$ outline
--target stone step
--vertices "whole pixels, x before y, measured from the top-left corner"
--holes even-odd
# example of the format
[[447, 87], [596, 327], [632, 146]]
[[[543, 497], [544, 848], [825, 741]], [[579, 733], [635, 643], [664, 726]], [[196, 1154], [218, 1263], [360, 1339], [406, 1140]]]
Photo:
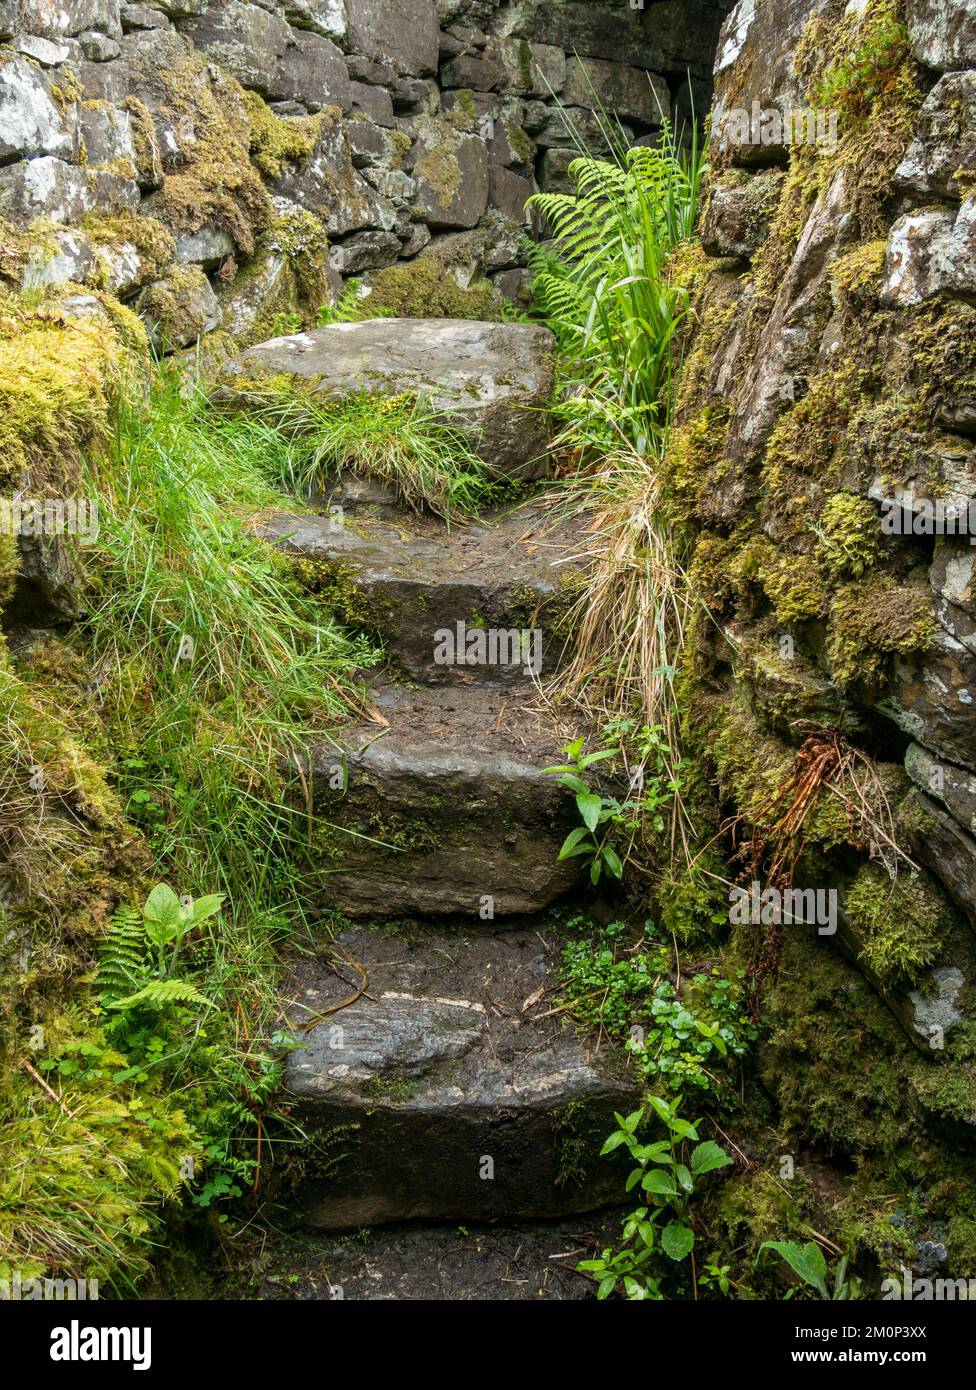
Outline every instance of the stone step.
[[562, 840], [579, 819], [571, 794], [540, 769], [563, 761], [562, 746], [576, 731], [555, 717], [530, 685], [510, 694], [495, 686], [410, 688], [385, 684], [369, 694], [388, 727], [373, 723], [340, 729], [310, 749], [301, 780], [316, 814], [311, 848], [317, 865], [310, 887], [327, 904], [356, 919], [446, 914], [480, 922], [543, 910], [580, 880], [581, 859], [556, 862]]
[[546, 474], [550, 418], [549, 410], [554, 384], [554, 338], [548, 329], [538, 325], [450, 319], [379, 318], [351, 323], [341, 323], [267, 341], [248, 349], [225, 367], [223, 395], [246, 401], [248, 392], [241, 382], [264, 374], [290, 376], [316, 394], [330, 398], [344, 398], [363, 393], [384, 397], [412, 394], [428, 401], [466, 435], [491, 473], [502, 477], [539, 478]]
[[611, 1209], [544, 1221], [504, 1224], [413, 1224], [310, 1235], [306, 1230], [286, 1235], [270, 1231], [263, 1233], [257, 1290], [248, 1288], [247, 1297], [276, 1301], [580, 1301], [593, 1299], [594, 1283], [575, 1269], [579, 1261], [594, 1258], [620, 1238], [620, 1211]]
[[622, 1200], [624, 1168], [598, 1154], [613, 1125], [613, 1112], [635, 1109], [641, 1093], [623, 1055], [585, 1040], [553, 1007], [559, 942], [557, 929], [548, 926], [462, 939], [429, 928], [419, 940], [367, 928], [341, 934], [333, 961], [315, 958], [301, 960], [287, 992], [289, 1026], [296, 1028], [365, 983], [365, 994], [295, 1034], [302, 1045], [287, 1058], [286, 1085], [296, 1099], [296, 1115], [309, 1133], [340, 1135], [341, 1161], [322, 1182], [313, 1181], [302, 1191], [304, 1220], [314, 1228], [338, 1230], [413, 1219], [485, 1220], [560, 1216]]
[[567, 529], [555, 527], [543, 506], [520, 506], [480, 523], [448, 529], [437, 518], [412, 515], [392, 519], [336, 509], [324, 515], [277, 512], [261, 517], [255, 529], [298, 560], [306, 583], [330, 597], [340, 618], [384, 642], [388, 656], [405, 675], [430, 683], [494, 679], [507, 684], [553, 671], [565, 644], [565, 620], [581, 565], [572, 558]]

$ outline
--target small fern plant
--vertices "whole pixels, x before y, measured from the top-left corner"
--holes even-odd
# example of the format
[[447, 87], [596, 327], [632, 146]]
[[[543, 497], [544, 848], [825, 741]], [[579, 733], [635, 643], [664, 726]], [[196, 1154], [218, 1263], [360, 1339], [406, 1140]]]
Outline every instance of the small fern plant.
[[213, 894], [195, 900], [188, 896], [181, 899], [165, 882], [153, 888], [141, 910], [129, 905], [120, 906], [114, 914], [100, 948], [96, 986], [102, 1006], [107, 1009], [126, 1012], [143, 1007], [159, 1011], [175, 1005], [209, 1007], [212, 1003], [190, 981], [178, 975], [177, 968], [181, 949], [187, 932], [220, 910], [225, 895]]

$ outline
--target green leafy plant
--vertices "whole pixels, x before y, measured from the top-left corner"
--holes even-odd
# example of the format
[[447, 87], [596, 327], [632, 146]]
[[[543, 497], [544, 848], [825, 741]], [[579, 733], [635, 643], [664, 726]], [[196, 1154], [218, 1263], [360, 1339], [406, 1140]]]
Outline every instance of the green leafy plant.
[[595, 764], [615, 756], [615, 749], [603, 749], [584, 754], [585, 736], [563, 746], [566, 763], [545, 768], [544, 773], [557, 776], [558, 783], [574, 793], [576, 806], [583, 822], [566, 836], [558, 856], [559, 860], [577, 857], [585, 858], [590, 867], [590, 881], [596, 885], [605, 869], [618, 881], [623, 875], [623, 862], [611, 838], [625, 823], [629, 808], [610, 796], [593, 787], [582, 774]]
[[[677, 1264], [691, 1257], [695, 1244], [691, 1207], [697, 1181], [707, 1173], [731, 1164], [728, 1154], [713, 1140], [699, 1141], [698, 1126], [679, 1115], [680, 1095], [670, 1101], [651, 1095], [644, 1106], [625, 1117], [615, 1113], [618, 1127], [603, 1144], [602, 1156], [625, 1147], [635, 1164], [625, 1181], [628, 1194], [638, 1188], [645, 1200], [623, 1220], [620, 1246], [615, 1250], [604, 1250], [600, 1258], [581, 1262], [576, 1268], [598, 1280], [597, 1298], [606, 1299], [621, 1286], [627, 1299], [634, 1301], [664, 1298], [658, 1277], [649, 1267], [658, 1251]], [[666, 1137], [648, 1143], [638, 1136], [650, 1109], [665, 1128]], [[695, 1146], [686, 1153], [688, 1142]]]
[[587, 1028], [597, 1028], [624, 1044], [643, 1076], [677, 1091], [690, 1086], [721, 1101], [729, 1087], [729, 1060], [742, 1056], [757, 1030], [743, 1014], [741, 979], [728, 980], [716, 970], [698, 971], [683, 982], [680, 997], [672, 978], [674, 963], [671, 944], [654, 939], [655, 926], [648, 920], [643, 937], [628, 949], [624, 943], [625, 925], [615, 922], [602, 929], [596, 941], [584, 937], [563, 947], [561, 1004], [569, 1008], [574, 1019]]
[[[642, 454], [662, 451], [672, 364], [672, 343], [687, 308], [687, 291], [671, 281], [665, 264], [672, 249], [692, 235], [705, 162], [695, 129], [687, 153], [665, 121], [658, 148], [634, 147], [609, 160], [592, 157], [583, 146], [567, 172], [576, 185], [576, 193], [539, 193], [530, 200], [550, 229], [552, 241], [531, 252], [532, 289], [537, 305], [557, 337], [569, 388], [563, 412], [576, 443], [593, 443], [595, 438], [615, 444], [619, 428]], [[605, 136], [612, 149], [620, 146], [612, 129]]]
[[[791, 1241], [766, 1241], [760, 1247], [759, 1254], [768, 1249], [776, 1253], [802, 1282], [802, 1285], [818, 1294], [824, 1300], [835, 1301], [857, 1299], [861, 1291], [861, 1281], [855, 1276], [847, 1277], [848, 1261], [846, 1256], [842, 1256], [835, 1271], [832, 1285], [828, 1292], [826, 1259], [819, 1245], [812, 1241], [802, 1244]], [[800, 1286], [793, 1285], [785, 1295], [786, 1300], [793, 1297]]]
[[[195, 901], [191, 898], [180, 899], [166, 883], [155, 886], [143, 907], [140, 921], [130, 907], [117, 910], [100, 948], [100, 968], [98, 980], [102, 1002], [108, 1009], [129, 1010], [144, 1006], [159, 1008], [174, 1004], [197, 1004], [207, 1008], [210, 1002], [189, 981], [176, 977], [176, 970], [181, 947], [187, 933], [220, 910], [224, 900], [223, 894], [210, 895]], [[119, 985], [125, 979], [138, 987], [119, 998]]]

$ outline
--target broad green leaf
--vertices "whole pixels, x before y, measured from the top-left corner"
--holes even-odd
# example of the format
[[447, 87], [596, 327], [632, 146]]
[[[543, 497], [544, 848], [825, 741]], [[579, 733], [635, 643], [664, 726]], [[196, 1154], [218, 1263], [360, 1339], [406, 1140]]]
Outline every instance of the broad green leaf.
[[612, 1133], [603, 1144], [600, 1153], [601, 1157], [613, 1151], [627, 1140], [628, 1135], [619, 1130]]
[[682, 1260], [688, 1256], [694, 1245], [694, 1234], [690, 1227], [672, 1221], [661, 1233], [661, 1244], [666, 1254], [675, 1261]]
[[592, 793], [577, 795], [576, 800], [577, 807], [586, 827], [591, 832], [595, 830], [599, 822], [600, 812], [603, 804], [602, 799], [599, 795]]
[[185, 920], [187, 925], [196, 925], [217, 913], [225, 901], [225, 894], [212, 894], [199, 898], [193, 902], [189, 915]]
[[698, 1144], [691, 1154], [691, 1171], [697, 1176], [732, 1163], [732, 1159], [719, 1145], [711, 1140]]
[[675, 1196], [677, 1189], [670, 1175], [658, 1169], [653, 1169], [644, 1176], [641, 1186], [643, 1190], [665, 1196]]
[[825, 1282], [826, 1268], [826, 1261], [822, 1251], [815, 1242], [808, 1242], [802, 1246], [795, 1242], [787, 1241], [766, 1241], [760, 1248], [760, 1253], [767, 1248], [776, 1252], [807, 1285], [817, 1289], [826, 1300], [828, 1296]]
[[686, 1166], [682, 1164], [678, 1164], [675, 1168], [675, 1175], [680, 1185], [685, 1192], [692, 1192], [694, 1188], [693, 1180]]
[[603, 857], [608, 869], [616, 879], [621, 880], [623, 876], [623, 865], [618, 855], [612, 846], [606, 845], [603, 849]]
[[[558, 856], [560, 860], [570, 857], [574, 853], [583, 852], [578, 847], [581, 841], [590, 833], [585, 826], [579, 826], [570, 831], [563, 843]], [[588, 843], [583, 849], [589, 848]]]

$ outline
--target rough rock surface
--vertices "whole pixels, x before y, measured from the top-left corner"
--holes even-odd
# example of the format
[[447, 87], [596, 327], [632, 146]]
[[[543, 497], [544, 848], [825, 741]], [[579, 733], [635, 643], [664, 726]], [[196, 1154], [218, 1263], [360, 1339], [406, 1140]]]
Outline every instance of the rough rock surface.
[[228, 377], [281, 373], [312, 382], [315, 393], [338, 398], [364, 391], [385, 396], [412, 392], [424, 397], [467, 434], [480, 457], [495, 473], [531, 478], [544, 475], [548, 431], [547, 408], [553, 386], [552, 335], [543, 327], [458, 320], [379, 319], [333, 325], [255, 345], [228, 366]]
[[535, 1019], [550, 1006], [553, 935], [531, 929], [459, 942], [457, 938], [425, 931], [422, 944], [378, 932], [347, 932], [337, 942], [335, 969], [311, 962], [299, 970], [288, 992], [292, 1027], [346, 996], [362, 977], [351, 961], [366, 970], [367, 994], [300, 1033], [304, 1045], [289, 1055], [286, 1080], [307, 1126], [351, 1126], [344, 1143], [348, 1157], [326, 1184], [309, 1188], [306, 1219], [312, 1227], [337, 1230], [417, 1218], [493, 1219], [587, 1211], [619, 1196], [620, 1170], [597, 1156], [600, 1136], [612, 1125], [613, 1110], [630, 1110], [638, 1095], [634, 1081], [557, 1018]]
[[[569, 581], [580, 565], [570, 563], [570, 539], [547, 527], [546, 515], [537, 508], [521, 507], [499, 518], [455, 528], [445, 536], [442, 522], [420, 516], [377, 519], [357, 515], [349, 524], [339, 524], [330, 516], [277, 513], [260, 521], [260, 533], [311, 566], [316, 585], [334, 594], [351, 622], [383, 641], [387, 654], [408, 676], [435, 683], [471, 682], [471, 667], [434, 664], [435, 634], [475, 615], [484, 628], [541, 631], [541, 676], [550, 677], [565, 643], [558, 627]], [[479, 668], [478, 677], [507, 684], [526, 680], [521, 666], [498, 665]]]
[[543, 769], [561, 761], [561, 746], [575, 731], [554, 721], [544, 708], [531, 710], [532, 687], [520, 689], [517, 700], [496, 684], [413, 688], [383, 685], [371, 691], [370, 700], [387, 724], [373, 723], [339, 730], [313, 748], [298, 780], [325, 828], [318, 837], [315, 892], [349, 916], [381, 918], [427, 914], [464, 918], [473, 923], [542, 910], [580, 880], [579, 860], [557, 861], [560, 846], [576, 820], [572, 800]]
[[[634, 138], [651, 137], [690, 63], [700, 112], [707, 106], [709, 61], [722, 14], [720, 0], [654, 4], [647, 21], [615, 4], [531, 5], [495, 0], [298, 0], [175, 0], [156, 6], [105, 0], [1, 0], [0, 40], [12, 46], [0, 69], [0, 214], [21, 234], [37, 222], [64, 224], [80, 236], [84, 219], [140, 211], [177, 237], [177, 260], [205, 271], [222, 301], [234, 294], [243, 308], [220, 326], [242, 346], [279, 316], [314, 323], [323, 301], [334, 301], [345, 280], [394, 263], [406, 266], [439, 230], [487, 228], [500, 210], [519, 229], [533, 189], [563, 181], [571, 145], [559, 103], [575, 128], [598, 148], [603, 139], [592, 109], [599, 102], [620, 117]], [[148, 278], [120, 225], [113, 237], [102, 233], [97, 256], [75, 255], [71, 272], [84, 286], [136, 295]], [[332, 241], [331, 260], [306, 274], [308, 237], [278, 236], [278, 221], [305, 210]], [[509, 265], [478, 268], [492, 279], [495, 304], [505, 295], [521, 300], [527, 279], [523, 246]], [[267, 273], [267, 252], [285, 253], [285, 275]], [[370, 153], [363, 150], [378, 129], [388, 138]], [[63, 256], [47, 284], [69, 269]], [[174, 336], [163, 351], [182, 350]], [[170, 268], [156, 261], [155, 279]]]

